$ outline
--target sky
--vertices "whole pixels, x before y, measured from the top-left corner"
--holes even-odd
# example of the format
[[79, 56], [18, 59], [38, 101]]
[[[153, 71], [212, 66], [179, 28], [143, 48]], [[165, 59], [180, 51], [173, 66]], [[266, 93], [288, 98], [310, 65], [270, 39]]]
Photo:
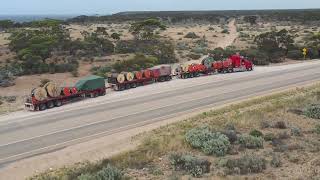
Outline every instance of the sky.
[[232, 10], [255, 9], [293, 9], [316, 8], [320, 8], [320, 0], [1, 0], [0, 7], [0, 15], [43, 14], [66, 14], [89, 15], [100, 14], [100, 15], [120, 12], [125, 11], [162, 11], [185, 10]]

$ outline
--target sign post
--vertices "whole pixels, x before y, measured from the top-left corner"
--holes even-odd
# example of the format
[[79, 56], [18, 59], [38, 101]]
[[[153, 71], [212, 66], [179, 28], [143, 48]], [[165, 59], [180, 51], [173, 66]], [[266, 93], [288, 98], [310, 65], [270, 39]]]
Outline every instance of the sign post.
[[304, 59], [306, 59], [307, 51], [307, 49], [305, 47], [303, 50]]

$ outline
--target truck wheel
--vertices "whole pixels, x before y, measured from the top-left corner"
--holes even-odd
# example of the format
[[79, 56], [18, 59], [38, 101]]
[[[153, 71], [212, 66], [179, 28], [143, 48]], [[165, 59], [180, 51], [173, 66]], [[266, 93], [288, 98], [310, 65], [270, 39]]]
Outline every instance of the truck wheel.
[[89, 96], [91, 98], [95, 98], [96, 97], [96, 93], [90, 93]]
[[130, 84], [126, 84], [125, 89], [130, 89], [131, 87], [131, 85]]
[[169, 77], [168, 75], [166, 78], [166, 81], [170, 81], [171, 79], [170, 75]]
[[121, 91], [125, 90], [125, 86], [123, 85], [119, 85], [119, 90]]
[[194, 77], [194, 74], [192, 73], [190, 73], [189, 77], [192, 78]]
[[49, 101], [49, 103], [48, 101], [46, 105], [48, 109], [50, 109], [54, 107], [54, 105], [53, 101]]
[[55, 103], [54, 103], [56, 107], [58, 107], [62, 106], [62, 101], [58, 100], [56, 100]]
[[47, 109], [46, 104], [42, 103], [44, 104], [40, 104], [39, 106], [39, 110], [42, 111], [46, 110]]

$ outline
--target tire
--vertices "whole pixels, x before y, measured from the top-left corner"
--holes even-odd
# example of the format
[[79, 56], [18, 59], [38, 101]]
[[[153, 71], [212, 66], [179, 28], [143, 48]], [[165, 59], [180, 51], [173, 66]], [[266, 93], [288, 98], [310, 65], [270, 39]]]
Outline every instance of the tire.
[[106, 91], [104, 90], [100, 92], [99, 95], [101, 96], [105, 96], [106, 95]]
[[192, 78], [194, 78], [194, 74], [192, 73], [190, 73], [189, 77]]
[[62, 106], [62, 101], [58, 100], [56, 100], [55, 103], [54, 103], [56, 107], [58, 107]]
[[131, 89], [131, 85], [130, 84], [126, 84], [125, 87], [125, 89]]
[[125, 90], [125, 86], [124, 85], [120, 85], [119, 88], [120, 92], [121, 91]]
[[49, 101], [49, 103], [48, 101], [46, 105], [48, 109], [50, 109], [54, 107], [55, 106], [53, 101]]
[[131, 86], [131, 88], [136, 88], [137, 86], [137, 84], [136, 83], [132, 83]]
[[44, 103], [39, 105], [39, 110], [42, 111], [46, 110], [47, 108], [46, 104]]
[[172, 80], [171, 79], [170, 75], [169, 77], [168, 75], [165, 80], [168, 81]]

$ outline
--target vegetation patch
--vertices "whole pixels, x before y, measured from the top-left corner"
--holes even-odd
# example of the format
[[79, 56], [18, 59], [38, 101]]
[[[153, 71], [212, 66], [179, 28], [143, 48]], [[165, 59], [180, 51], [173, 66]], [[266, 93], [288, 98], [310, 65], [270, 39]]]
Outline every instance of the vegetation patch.
[[173, 154], [171, 154], [169, 158], [172, 166], [173, 166], [176, 171], [181, 170], [185, 171], [192, 175], [194, 177], [201, 177], [203, 174], [211, 172], [210, 171], [210, 167], [211, 163], [207, 160], [198, 158], [194, 156], [190, 155], [177, 154], [175, 153]]
[[266, 169], [266, 163], [267, 161], [265, 159], [253, 154], [245, 154], [245, 155], [239, 158], [227, 160], [226, 165], [229, 174], [242, 174], [255, 173], [259, 173]]
[[203, 152], [209, 155], [223, 156], [228, 152], [230, 148], [230, 144], [229, 140], [227, 136], [218, 132], [213, 132], [207, 127], [200, 127], [202, 128], [198, 128], [192, 129], [186, 133], [186, 140], [192, 147], [201, 149]]
[[243, 147], [250, 149], [256, 149], [263, 148], [263, 143], [264, 139], [262, 137], [258, 137], [249, 135], [241, 135], [238, 140], [238, 143]]
[[320, 104], [313, 104], [309, 106], [304, 110], [304, 115], [305, 115], [310, 118], [316, 119], [320, 119]]

